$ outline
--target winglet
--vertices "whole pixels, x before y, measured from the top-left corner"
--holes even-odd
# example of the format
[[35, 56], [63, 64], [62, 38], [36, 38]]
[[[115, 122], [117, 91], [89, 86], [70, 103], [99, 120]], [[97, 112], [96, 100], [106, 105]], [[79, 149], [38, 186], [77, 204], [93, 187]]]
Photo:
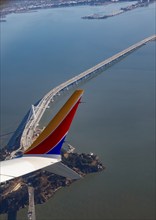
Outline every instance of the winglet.
[[60, 154], [60, 151], [66, 136], [69, 130], [70, 126], [75, 114], [81, 99], [82, 95], [84, 91], [82, 90], [76, 90], [64, 105], [56, 115], [50, 122], [40, 135], [33, 143], [24, 154]]

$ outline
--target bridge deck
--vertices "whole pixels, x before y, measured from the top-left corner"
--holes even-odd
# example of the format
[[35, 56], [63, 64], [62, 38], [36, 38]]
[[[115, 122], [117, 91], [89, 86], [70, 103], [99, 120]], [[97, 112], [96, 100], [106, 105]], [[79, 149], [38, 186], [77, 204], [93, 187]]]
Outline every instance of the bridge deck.
[[118, 53], [100, 63], [89, 69], [72, 78], [56, 87], [46, 94], [41, 100], [38, 104], [38, 105], [32, 108], [33, 113], [29, 120], [28, 121], [22, 134], [20, 143], [21, 149], [25, 150], [30, 146], [32, 142], [32, 138], [40, 120], [44, 113], [50, 102], [53, 101], [54, 96], [58, 95], [59, 93], [65, 89], [67, 89], [72, 85], [76, 83], [77, 84], [83, 79], [87, 79], [92, 76], [99, 71], [108, 66], [113, 64], [126, 55], [127, 55], [150, 41], [155, 40], [156, 40], [156, 35], [153, 35], [137, 43]]
[[34, 188], [30, 186], [28, 186], [29, 201], [28, 212], [28, 220], [36, 220], [35, 208], [34, 197]]

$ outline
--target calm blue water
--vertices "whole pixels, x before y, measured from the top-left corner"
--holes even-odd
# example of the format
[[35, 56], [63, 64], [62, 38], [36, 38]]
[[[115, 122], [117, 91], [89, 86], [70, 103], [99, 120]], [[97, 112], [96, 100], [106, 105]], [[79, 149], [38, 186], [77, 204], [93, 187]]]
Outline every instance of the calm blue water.
[[[93, 152], [99, 155], [102, 161], [107, 167], [107, 171], [94, 175], [90, 175], [67, 188], [62, 189], [50, 200], [45, 204], [36, 206], [37, 220], [52, 219], [98, 219], [112, 220], [117, 219], [129, 220], [133, 219], [138, 220], [155, 220], [154, 210], [155, 206], [155, 144], [154, 126], [155, 112], [154, 102], [155, 94], [155, 42], [151, 42], [133, 53], [94, 79], [84, 86], [85, 94], [83, 98], [86, 103], [81, 105], [67, 139], [75, 146], [79, 152]], [[155, 34], [155, 4], [142, 8], [105, 20], [82, 20], [81, 16], [96, 13], [110, 12], [128, 3], [118, 4], [101, 7], [76, 7], [48, 10], [42, 10], [36, 13], [9, 15], [6, 23], [1, 24], [2, 35], [1, 40], [2, 61], [1, 82], [1, 116], [2, 120], [1, 124], [3, 132], [15, 129], [31, 105], [44, 95], [47, 91], [73, 76], [146, 37]], [[26, 219], [26, 210], [21, 210], [18, 215], [18, 219]]]

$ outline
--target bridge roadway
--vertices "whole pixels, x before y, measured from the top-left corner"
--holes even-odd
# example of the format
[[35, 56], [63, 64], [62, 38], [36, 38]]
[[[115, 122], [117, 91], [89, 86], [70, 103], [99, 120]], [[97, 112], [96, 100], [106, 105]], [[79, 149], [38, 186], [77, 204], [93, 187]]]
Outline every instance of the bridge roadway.
[[28, 220], [36, 220], [35, 206], [34, 199], [34, 188], [32, 186], [28, 186], [28, 191], [29, 199], [28, 214]]
[[56, 87], [46, 94], [41, 100], [38, 104], [37, 106], [32, 106], [32, 113], [27, 122], [22, 134], [20, 144], [20, 149], [22, 150], [26, 150], [32, 143], [34, 134], [41, 118], [48, 107], [50, 102], [54, 101], [54, 97], [60, 94], [60, 92], [64, 91], [66, 89], [68, 90], [70, 86], [74, 85], [76, 82], [77, 86], [83, 79], [88, 79], [96, 74], [100, 71], [110, 66], [115, 63], [120, 59], [132, 52], [138, 48], [153, 40], [156, 40], [156, 35], [153, 35], [135, 44], [120, 52], [109, 58], [89, 69], [72, 78]]

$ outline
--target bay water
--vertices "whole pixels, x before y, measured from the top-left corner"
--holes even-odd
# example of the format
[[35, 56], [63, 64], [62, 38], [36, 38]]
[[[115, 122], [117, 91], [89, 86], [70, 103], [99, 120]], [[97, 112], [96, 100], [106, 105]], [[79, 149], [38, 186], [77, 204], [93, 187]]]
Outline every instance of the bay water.
[[[36, 206], [37, 220], [55, 219], [60, 220], [96, 219], [113, 220], [119, 219], [128, 220], [155, 220], [155, 105], [155, 42], [151, 42], [134, 52], [81, 87], [85, 90], [83, 99], [85, 103], [81, 104], [67, 139], [75, 147], [77, 152], [93, 152], [98, 155], [107, 169], [103, 172], [89, 175], [73, 184], [58, 191], [53, 198], [44, 204]], [[109, 13], [131, 3], [115, 3], [105, 6], [85, 6], [42, 10], [32, 13], [7, 15], [7, 22], [1, 24], [1, 133], [9, 132], [15, 130], [30, 106], [38, 100], [51, 89], [63, 82], [137, 42], [155, 33], [155, 20], [156, 4], [151, 4], [147, 7], [140, 8], [105, 20], [82, 20], [81, 16], [96, 13]], [[18, 212], [18, 219], [27, 219], [27, 209], [23, 209]], [[2, 139], [1, 145], [7, 144], [7, 140]]]

